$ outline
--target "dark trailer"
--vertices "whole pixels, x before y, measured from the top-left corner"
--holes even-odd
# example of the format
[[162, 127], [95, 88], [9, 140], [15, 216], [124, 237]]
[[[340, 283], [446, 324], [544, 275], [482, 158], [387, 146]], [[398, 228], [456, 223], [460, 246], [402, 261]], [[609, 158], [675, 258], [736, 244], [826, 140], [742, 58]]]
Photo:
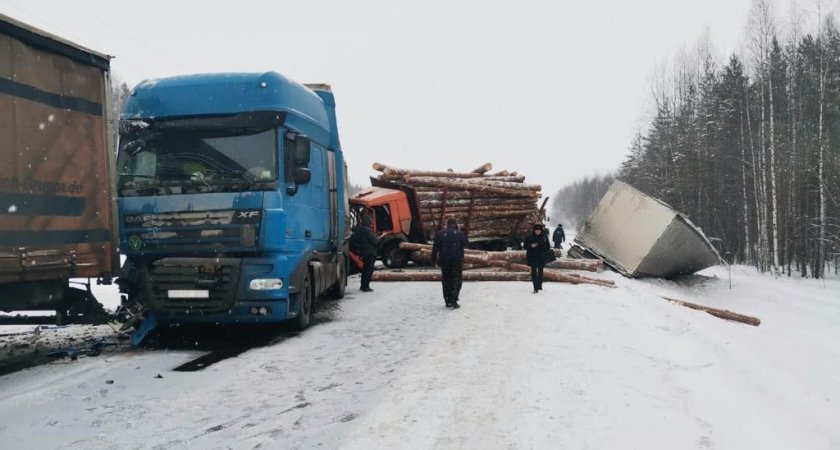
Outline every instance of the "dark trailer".
[[84, 313], [89, 306], [98, 306], [86, 290], [70, 288], [69, 278], [97, 278], [108, 281], [118, 262], [115, 221], [115, 206], [110, 96], [109, 57], [85, 48], [0, 14], [0, 310], [56, 310], [60, 320], [68, 314]]

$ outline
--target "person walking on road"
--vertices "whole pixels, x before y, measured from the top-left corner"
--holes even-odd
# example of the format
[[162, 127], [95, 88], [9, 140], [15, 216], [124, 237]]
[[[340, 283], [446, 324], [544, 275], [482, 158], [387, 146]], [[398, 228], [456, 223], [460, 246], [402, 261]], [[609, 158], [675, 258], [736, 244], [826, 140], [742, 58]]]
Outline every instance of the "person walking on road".
[[371, 227], [371, 220], [370, 216], [365, 214], [361, 218], [361, 224], [357, 225], [354, 230], [351, 239], [351, 249], [362, 259], [363, 265], [361, 277], [361, 285], [360, 290], [363, 292], [372, 292], [373, 290], [370, 285], [377, 253], [378, 245], [378, 239], [375, 235]]
[[554, 249], [562, 249], [562, 244], [565, 240], [565, 235], [562, 224], [558, 224], [557, 228], [554, 231], [553, 235]]
[[525, 248], [527, 262], [531, 269], [531, 276], [535, 294], [542, 290], [543, 276], [543, 271], [546, 261], [546, 255], [549, 251], [553, 253], [548, 238], [544, 231], [542, 224], [537, 223], [533, 225], [533, 230], [525, 240], [523, 244]]
[[458, 229], [457, 221], [453, 218], [448, 218], [447, 227], [436, 234], [431, 255], [432, 259], [441, 269], [443, 294], [446, 307], [456, 309], [461, 307], [458, 303], [462, 282], [462, 274], [464, 251], [468, 243], [466, 236]]

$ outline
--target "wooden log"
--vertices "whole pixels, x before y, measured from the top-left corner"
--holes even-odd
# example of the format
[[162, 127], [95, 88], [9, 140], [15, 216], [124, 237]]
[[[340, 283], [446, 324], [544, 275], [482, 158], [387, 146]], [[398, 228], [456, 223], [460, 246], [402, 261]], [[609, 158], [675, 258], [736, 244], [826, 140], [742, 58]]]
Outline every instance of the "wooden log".
[[[525, 211], [523, 214], [528, 214], [536, 210], [531, 203], [523, 202], [511, 203], [503, 205], [488, 204], [486, 201], [479, 204], [469, 205], [460, 204], [452, 205], [448, 204], [446, 207], [446, 212], [466, 212], [471, 211], [474, 213], [490, 213], [509, 214], [511, 210]], [[442, 212], [443, 207], [427, 205], [422, 203], [417, 206], [425, 212], [434, 214]]]
[[[572, 270], [582, 270], [595, 272], [603, 268], [603, 261], [595, 259], [589, 259], [583, 260], [575, 259], [561, 258], [546, 265], [546, 268], [550, 268]], [[499, 260], [523, 264], [527, 262], [526, 252], [521, 250], [510, 250], [512, 251], [490, 252], [485, 252], [490, 260]], [[555, 254], [560, 258], [560, 251], [555, 249]], [[466, 252], [478, 252], [475, 250], [466, 250]]]
[[462, 190], [496, 194], [500, 196], [504, 196], [516, 198], [537, 198], [540, 196], [539, 191], [528, 189], [511, 189], [502, 187], [471, 183], [466, 183], [462, 181], [448, 180], [431, 177], [418, 177], [409, 179], [410, 184], [417, 186], [421, 186]]
[[[582, 283], [593, 284], [610, 288], [615, 287], [615, 283], [610, 280], [605, 280], [587, 277], [577, 274], [573, 274], [563, 273], [555, 269], [551, 269], [545, 268], [543, 271], [544, 280], [568, 282], [575, 283], [573, 279], [579, 280], [578, 282]], [[523, 264], [504, 262], [504, 267], [514, 271], [530, 271], [530, 266]], [[497, 261], [493, 261], [495, 264]]]
[[[437, 282], [441, 281], [441, 273], [438, 271], [403, 271], [399, 272], [383, 271], [375, 271], [371, 280], [381, 282], [395, 282], [406, 281], [429, 282]], [[486, 270], [481, 271], [467, 271], [463, 272], [462, 277], [464, 282], [502, 281], [521, 282], [530, 281], [530, 274], [525, 273], [505, 272]]]
[[469, 186], [477, 185], [482, 186], [489, 186], [514, 190], [540, 191], [542, 186], [516, 182], [512, 182], [485, 180], [481, 178], [467, 179], [456, 179], [440, 177], [427, 177], [419, 176], [417, 177], [406, 177], [406, 183], [411, 184], [424, 185], [428, 186], [430, 185], [434, 186], [440, 183], [456, 183], [469, 189]]
[[[472, 230], [480, 228], [513, 230], [522, 219], [528, 216], [522, 214], [510, 215], [503, 213], [495, 214], [497, 213], [484, 212], [486, 213], [473, 214], [470, 223], [470, 229]], [[443, 219], [444, 223], [447, 217], [453, 217], [457, 219], [460, 226], [464, 226], [468, 218], [466, 213], [447, 212]], [[421, 214], [421, 219], [424, 224], [437, 223], [441, 221], [441, 214], [426, 215], [428, 214]]]
[[[446, 198], [447, 202], [455, 200], [492, 201], [492, 200], [501, 201], [529, 201], [537, 203], [537, 200], [524, 198], [501, 198], [491, 193], [473, 192], [463, 190], [447, 189]], [[417, 200], [420, 201], [442, 201], [444, 197], [441, 189], [435, 187], [413, 186]]]
[[[508, 205], [495, 206], [485, 205], [476, 205], [471, 208], [470, 206], [458, 205], [452, 207], [448, 206], [445, 209], [446, 214], [465, 214], [471, 211], [475, 214], [482, 214], [490, 216], [494, 214], [505, 215], [509, 215], [511, 210], [522, 211], [522, 215], [529, 215], [536, 210], [528, 204], [510, 204]], [[427, 206], [419, 205], [418, 208], [421, 212], [421, 214], [433, 216], [438, 216], [445, 208], [437, 206]]]
[[[470, 191], [451, 188], [447, 188], [447, 192], [446, 197], [447, 201], [463, 199], [481, 199], [514, 200], [518, 201], [527, 200], [536, 201], [535, 199], [525, 198], [507, 198], [501, 197], [491, 192], [484, 192]], [[426, 200], [443, 200], [443, 191], [441, 187], [437, 186], [416, 186], [411, 186], [415, 192], [416, 197], [421, 201]]]
[[401, 168], [385, 167], [383, 171], [384, 176], [403, 178], [414, 176], [427, 176], [434, 177], [457, 178], [484, 178], [480, 173], [469, 173], [442, 171], [420, 170], [405, 169]]
[[662, 298], [682, 306], [697, 310], [703, 311], [711, 315], [727, 320], [739, 322], [754, 326], [759, 326], [761, 322], [759, 318], [749, 316], [737, 313], [727, 310], [710, 307], [673, 298], [662, 296]]
[[522, 183], [526, 180], [524, 176], [485, 176], [480, 178], [480, 180], [487, 181], [494, 181], [513, 182]]
[[507, 170], [503, 170], [492, 174], [491, 176], [507, 176], [511, 175], [509, 171]]
[[603, 262], [600, 260], [591, 260], [593, 259], [581, 260], [563, 258], [552, 262], [546, 265], [547, 268], [552, 268], [570, 270], [578, 270], [596, 272], [603, 269]]
[[483, 174], [491, 170], [492, 170], [492, 164], [488, 162], [471, 171], [473, 173], [480, 174], [484, 175]]
[[[477, 265], [484, 264], [488, 266], [502, 267], [514, 272], [530, 272], [530, 267], [524, 264], [512, 263], [507, 261], [493, 260], [488, 257], [486, 252], [477, 251], [464, 254], [464, 262]], [[562, 273], [555, 269], [544, 269], [543, 274], [545, 280], [571, 283], [576, 284], [580, 283], [593, 284], [606, 287], [615, 287], [614, 281], [586, 277], [579, 275]], [[401, 244], [401, 248], [408, 248]]]
[[[492, 252], [470, 249], [465, 249], [465, 255], [475, 255], [483, 258], [487, 261], [494, 261], [511, 262], [524, 265], [526, 258], [526, 251], [514, 251]], [[559, 259], [546, 266], [548, 268], [574, 270], [578, 270], [597, 271], [603, 267], [603, 262], [600, 260], [585, 260]], [[428, 261], [431, 261], [430, 254], [433, 245], [424, 244], [410, 243], [400, 243], [400, 248], [413, 252], [418, 255], [425, 255]], [[518, 268], [523, 271], [528, 266], [522, 266]]]

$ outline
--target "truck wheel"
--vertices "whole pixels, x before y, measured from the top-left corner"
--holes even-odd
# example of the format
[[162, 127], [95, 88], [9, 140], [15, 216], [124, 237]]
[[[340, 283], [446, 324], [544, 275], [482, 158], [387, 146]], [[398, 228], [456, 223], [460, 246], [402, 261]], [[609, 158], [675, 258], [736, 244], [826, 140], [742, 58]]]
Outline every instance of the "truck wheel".
[[303, 282], [302, 290], [296, 294], [299, 306], [298, 315], [294, 320], [293, 325], [296, 330], [304, 330], [309, 326], [311, 313], [313, 304], [313, 291], [310, 282], [309, 276], [307, 274]]
[[341, 299], [345, 297], [346, 290], [347, 278], [346, 264], [347, 258], [342, 258], [338, 265], [337, 269], [338, 273], [337, 279], [335, 283], [331, 289], [329, 293], [332, 298]]
[[384, 247], [381, 255], [381, 259], [384, 265], [389, 268], [402, 268], [407, 266], [409, 253], [399, 247], [400, 241], [395, 240], [388, 244]]

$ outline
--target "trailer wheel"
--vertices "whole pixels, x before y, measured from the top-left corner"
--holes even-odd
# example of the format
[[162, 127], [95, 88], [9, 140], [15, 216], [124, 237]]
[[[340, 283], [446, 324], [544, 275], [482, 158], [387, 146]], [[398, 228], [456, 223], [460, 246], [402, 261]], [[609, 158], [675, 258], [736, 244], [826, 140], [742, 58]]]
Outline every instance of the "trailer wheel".
[[313, 303], [313, 292], [310, 281], [309, 274], [304, 278], [303, 283], [302, 290], [295, 295], [299, 306], [298, 315], [294, 320], [293, 325], [296, 330], [304, 330], [309, 326]]
[[381, 255], [381, 259], [384, 265], [389, 268], [402, 268], [406, 266], [409, 258], [409, 253], [399, 247], [400, 242], [399, 240], [395, 240], [386, 244], [383, 249]]

